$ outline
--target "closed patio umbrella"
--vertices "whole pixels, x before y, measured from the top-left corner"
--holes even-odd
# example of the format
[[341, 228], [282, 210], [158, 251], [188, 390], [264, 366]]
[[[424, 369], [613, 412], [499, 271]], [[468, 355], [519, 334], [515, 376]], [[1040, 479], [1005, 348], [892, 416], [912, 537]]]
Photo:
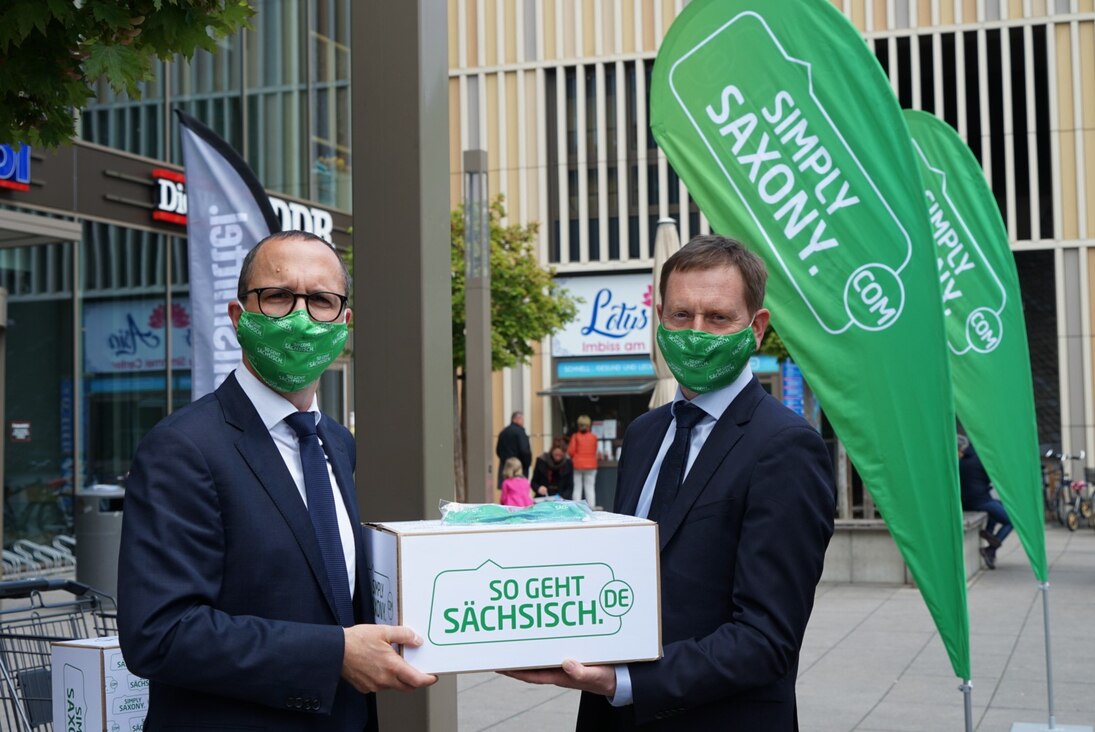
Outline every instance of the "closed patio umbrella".
[[667, 259], [681, 247], [677, 224], [673, 218], [663, 218], [659, 220], [654, 243], [653, 286], [653, 305], [651, 313], [652, 340], [651, 345], [651, 359], [653, 363], [657, 380], [649, 406], [652, 409], [672, 401], [677, 389], [677, 383], [662, 357], [657, 342], [656, 335], [658, 323], [657, 308], [661, 301], [659, 286], [662, 268]]

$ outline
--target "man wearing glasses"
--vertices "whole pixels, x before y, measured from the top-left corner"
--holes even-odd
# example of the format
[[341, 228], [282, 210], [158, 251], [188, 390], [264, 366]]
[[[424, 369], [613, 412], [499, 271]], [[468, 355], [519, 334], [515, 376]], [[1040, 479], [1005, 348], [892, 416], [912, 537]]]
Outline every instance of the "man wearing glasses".
[[346, 305], [350, 282], [344, 263], [330, 244], [313, 235], [296, 231], [274, 234], [255, 245], [242, 264], [237, 300], [227, 308], [243, 352], [242, 363], [215, 392], [163, 419], [140, 441], [128, 481], [119, 566], [119, 626], [122, 650], [130, 672], [151, 681], [146, 729], [374, 730], [377, 726], [373, 692], [382, 689], [412, 690], [437, 680], [408, 666], [389, 644], [421, 644], [413, 629], [374, 625], [353, 478], [355, 447], [349, 431], [317, 411], [318, 378], [343, 349], [352, 312]]

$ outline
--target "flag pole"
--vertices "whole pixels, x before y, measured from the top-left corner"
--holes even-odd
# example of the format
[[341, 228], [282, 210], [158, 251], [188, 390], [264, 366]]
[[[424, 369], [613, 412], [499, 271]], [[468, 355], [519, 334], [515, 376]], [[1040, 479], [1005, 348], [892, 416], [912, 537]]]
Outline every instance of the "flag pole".
[[963, 693], [965, 724], [965, 728], [966, 732], [973, 732], [972, 691], [972, 680], [963, 680], [963, 682], [958, 688]]
[[1049, 581], [1040, 583], [1040, 589], [1042, 593], [1046, 665], [1047, 689], [1048, 717], [1048, 730], [1056, 729], [1054, 710], [1051, 644], [1049, 617]]
[[1058, 726], [1055, 719], [1054, 706], [1050, 627], [1049, 616], [1049, 589], [1050, 585], [1048, 581], [1038, 584], [1042, 593], [1046, 665], [1048, 716], [1048, 726], [1028, 723], [1013, 723], [1011, 732], [1092, 732], [1092, 727], [1083, 725], [1064, 725]]

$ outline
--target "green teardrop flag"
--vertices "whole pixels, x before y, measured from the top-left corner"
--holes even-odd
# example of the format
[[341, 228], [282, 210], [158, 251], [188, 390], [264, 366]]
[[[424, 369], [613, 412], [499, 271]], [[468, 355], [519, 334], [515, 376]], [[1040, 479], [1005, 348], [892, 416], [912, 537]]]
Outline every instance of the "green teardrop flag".
[[1047, 581], [1041, 474], [1029, 352], [1016, 267], [1001, 214], [978, 161], [953, 128], [930, 113], [906, 110], [904, 114], [918, 157], [932, 236], [930, 248], [938, 264], [956, 411], [1005, 506], [1039, 581]]
[[959, 678], [970, 679], [968, 623], [951, 385], [934, 251], [917, 244], [931, 240], [916, 163], [901, 111], [877, 62], [853, 26], [826, 0], [692, 0], [673, 24], [658, 53], [651, 85], [650, 121], [654, 136], [717, 232], [741, 239], [767, 262], [770, 274], [766, 301], [776, 328], [816, 394], [874, 498], [928, 606]]

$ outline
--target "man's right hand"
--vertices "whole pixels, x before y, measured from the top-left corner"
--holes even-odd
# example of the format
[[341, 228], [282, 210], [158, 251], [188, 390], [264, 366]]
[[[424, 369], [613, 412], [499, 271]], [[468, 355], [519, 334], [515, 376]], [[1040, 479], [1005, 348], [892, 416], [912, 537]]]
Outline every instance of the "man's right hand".
[[541, 496], [546, 496], [548, 495], [548, 491], [546, 487], [542, 486], [540, 486], [537, 491], [538, 495]]
[[393, 649], [391, 643], [416, 647], [422, 645], [422, 640], [412, 629], [402, 626], [372, 625], [362, 624], [345, 629], [345, 648], [341, 675], [359, 691], [366, 693], [389, 689], [408, 691], [434, 684], [437, 680], [436, 676], [422, 673], [411, 666]]

